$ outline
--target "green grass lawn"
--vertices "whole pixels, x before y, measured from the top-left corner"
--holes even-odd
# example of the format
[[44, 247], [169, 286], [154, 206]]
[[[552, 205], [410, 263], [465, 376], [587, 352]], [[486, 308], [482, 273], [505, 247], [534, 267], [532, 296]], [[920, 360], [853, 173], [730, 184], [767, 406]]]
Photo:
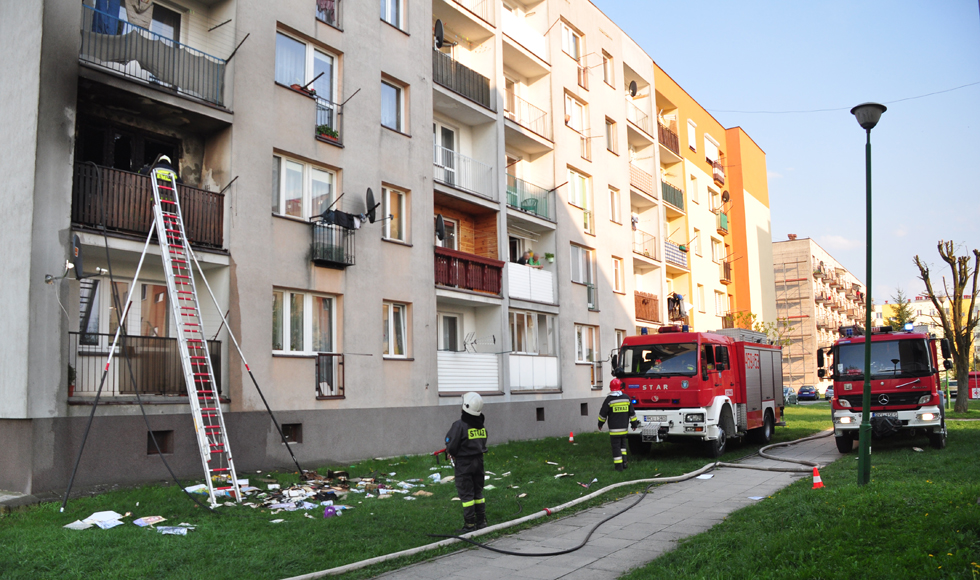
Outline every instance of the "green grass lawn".
[[[402, 495], [382, 500], [351, 494], [343, 503], [354, 507], [342, 516], [324, 519], [321, 510], [277, 513], [242, 506], [220, 507], [214, 515], [198, 507], [174, 486], [150, 485], [71, 501], [65, 513], [59, 513], [60, 503], [46, 503], [0, 517], [0, 578], [231, 578], [281, 578], [330, 568], [438, 541], [426, 535], [450, 533], [462, 524], [462, 511], [452, 483], [427, 485], [425, 489], [435, 495], [407, 502]], [[574, 444], [560, 438], [492, 445], [484, 463], [495, 475], [487, 482], [496, 488], [486, 491], [488, 518], [492, 525], [564, 503], [614, 482], [687, 473], [709, 463], [697, 445], [661, 444], [650, 455], [634, 458], [628, 472], [614, 472], [606, 433], [577, 433]], [[415, 456], [322, 467], [321, 474], [329, 468], [347, 470], [352, 477], [389, 475], [390, 482], [427, 477], [437, 463], [432, 456]], [[773, 441], [790, 441], [830, 427], [828, 405], [823, 403], [788, 409], [788, 426], [777, 428]], [[121, 526], [111, 529], [66, 530], [61, 526], [103, 510], [134, 514]], [[166, 535], [130, 524], [133, 518], [155, 515], [167, 518], [166, 526], [186, 522], [197, 527], [185, 536]], [[365, 577], [458, 548], [452, 547], [353, 573], [348, 578]], [[643, 489], [643, 485], [619, 488], [607, 495], [576, 507], [581, 510]], [[755, 452], [759, 445], [735, 444], [722, 459], [731, 461]], [[273, 474], [282, 484], [298, 481], [296, 473]], [[239, 474], [255, 483], [271, 474]], [[599, 479], [590, 491], [576, 482], [588, 482]], [[562, 471], [575, 475], [555, 479]], [[442, 473], [449, 476], [452, 468], [443, 468]], [[528, 494], [518, 501], [518, 493]]]

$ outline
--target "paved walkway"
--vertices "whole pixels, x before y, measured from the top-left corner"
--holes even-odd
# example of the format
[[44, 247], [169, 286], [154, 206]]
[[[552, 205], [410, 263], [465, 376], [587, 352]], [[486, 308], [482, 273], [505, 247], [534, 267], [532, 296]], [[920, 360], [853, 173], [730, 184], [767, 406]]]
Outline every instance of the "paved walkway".
[[[750, 497], [768, 496], [803, 477], [810, 478], [811, 474], [786, 473], [718, 467], [710, 480], [693, 479], [657, 487], [635, 507], [599, 527], [583, 549], [561, 556], [529, 558], [502, 554], [482, 549], [467, 549], [381, 575], [379, 579], [480, 580], [498, 580], [502, 578], [553, 580], [595, 580], [616, 579], [628, 570], [641, 566], [673, 548], [679, 539], [706, 531], [732, 512], [755, 502]], [[621, 500], [600, 506], [493, 541], [491, 545], [502, 549], [529, 552], [559, 551], [579, 545], [592, 526], [636, 500], [634, 495]], [[771, 455], [817, 462], [823, 465], [840, 458], [832, 436], [772, 450]], [[740, 462], [750, 465], [787, 467], [795, 464], [766, 459], [756, 456]]]

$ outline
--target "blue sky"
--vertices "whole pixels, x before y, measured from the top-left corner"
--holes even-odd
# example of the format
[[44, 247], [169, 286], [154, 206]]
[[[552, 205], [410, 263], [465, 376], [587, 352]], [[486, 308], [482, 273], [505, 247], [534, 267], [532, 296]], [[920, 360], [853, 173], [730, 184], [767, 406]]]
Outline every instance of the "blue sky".
[[[790, 233], [812, 238], [865, 283], [865, 133], [848, 110], [854, 105], [873, 100], [889, 107], [872, 133], [873, 226], [872, 295], [879, 304], [893, 295], [899, 286], [910, 296], [925, 290], [912, 260], [916, 253], [931, 264], [934, 287], [940, 284], [936, 277], [950, 272], [935, 250], [939, 239], [954, 240], [962, 254], [980, 246], [980, 7], [977, 0], [766, 2], [591, 0], [725, 127], [741, 126], [767, 154], [773, 241], [785, 240]], [[973, 83], [978, 84], [922, 98], [908, 99]], [[823, 110], [831, 111], [800, 113], [781, 112]]]

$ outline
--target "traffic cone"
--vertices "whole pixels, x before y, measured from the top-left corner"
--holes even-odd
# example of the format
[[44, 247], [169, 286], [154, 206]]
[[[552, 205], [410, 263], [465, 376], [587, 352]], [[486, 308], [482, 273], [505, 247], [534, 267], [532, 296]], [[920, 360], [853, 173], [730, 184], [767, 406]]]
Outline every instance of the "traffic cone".
[[573, 443], [574, 441], [574, 436], [573, 432], [570, 432], [569, 437], [569, 442]]
[[813, 489], [823, 488], [825, 486], [822, 482], [821, 477], [816, 466], [813, 469]]

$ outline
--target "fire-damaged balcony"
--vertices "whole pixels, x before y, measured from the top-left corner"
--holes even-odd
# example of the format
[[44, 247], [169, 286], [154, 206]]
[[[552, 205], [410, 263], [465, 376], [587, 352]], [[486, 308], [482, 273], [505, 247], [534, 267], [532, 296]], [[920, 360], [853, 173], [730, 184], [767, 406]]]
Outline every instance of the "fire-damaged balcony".
[[438, 285], [500, 296], [501, 292], [502, 271], [505, 262], [439, 246], [435, 248], [435, 282]]
[[311, 219], [312, 238], [311, 253], [311, 260], [315, 265], [337, 269], [342, 269], [355, 264], [354, 239], [355, 230], [352, 223], [344, 223], [346, 213], [338, 217], [333, 217], [344, 212], [336, 212], [330, 211], [327, 216], [317, 216]]
[[[104, 224], [106, 231], [144, 238], [151, 229], [153, 220], [152, 206], [153, 200], [152, 186], [148, 176], [88, 163], [78, 163], [74, 168], [72, 195], [72, 223], [75, 227], [98, 229]], [[195, 245], [210, 248], [221, 248], [223, 244], [223, 223], [224, 195], [177, 183], [177, 191], [188, 239]]]

